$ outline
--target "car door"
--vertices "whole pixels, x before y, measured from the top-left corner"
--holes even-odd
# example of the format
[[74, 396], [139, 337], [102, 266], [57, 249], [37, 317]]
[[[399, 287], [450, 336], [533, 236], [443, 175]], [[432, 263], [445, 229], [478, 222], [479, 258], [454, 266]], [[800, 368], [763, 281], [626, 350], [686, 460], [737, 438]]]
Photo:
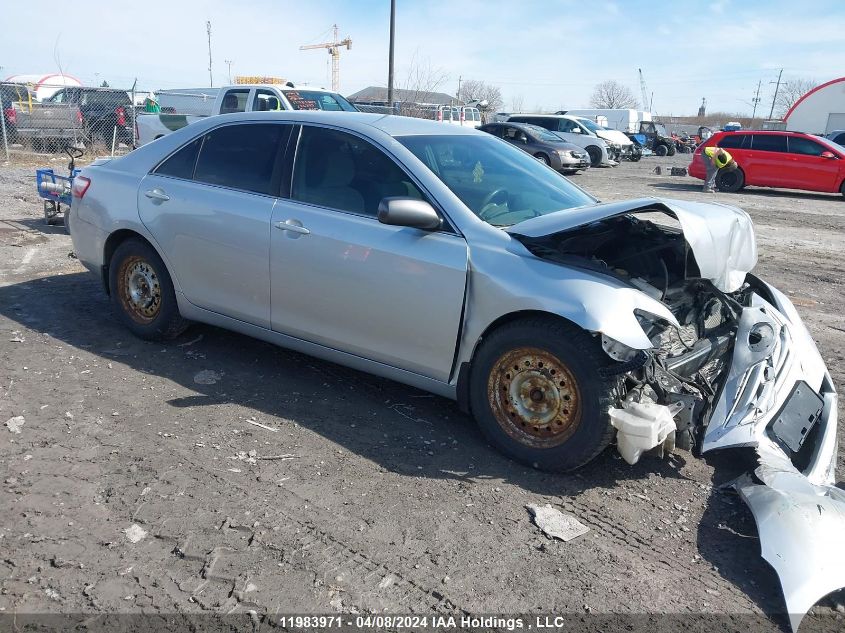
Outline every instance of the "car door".
[[786, 135], [782, 134], [755, 133], [750, 135], [751, 139], [751, 145], [750, 150], [746, 152], [751, 177], [747, 179], [747, 183], [756, 185], [785, 188], [797, 187], [797, 181], [793, 163], [788, 159]]
[[292, 126], [287, 123], [251, 123], [226, 124], [207, 132], [172, 154], [141, 181], [138, 193], [138, 206], [141, 219], [159, 245], [186, 298], [197, 306], [266, 328], [270, 328], [270, 284], [268, 267], [270, 244], [270, 222], [281, 179], [282, 157]]
[[381, 224], [376, 217], [379, 203], [384, 197], [397, 196], [427, 199], [415, 181], [381, 148], [356, 135], [324, 127], [305, 125], [301, 130], [294, 162], [289, 199], [278, 200], [272, 214], [270, 280], [273, 330], [443, 381], [449, 378], [459, 332], [467, 274], [467, 244], [461, 236], [448, 229], [429, 231]]
[[[795, 187], [813, 191], [833, 192], [838, 191], [839, 185], [838, 181], [841, 163], [841, 159], [827, 147], [806, 137], [789, 135], [787, 139], [788, 147], [788, 158], [793, 164], [791, 169]], [[823, 152], [832, 157], [822, 157]]]

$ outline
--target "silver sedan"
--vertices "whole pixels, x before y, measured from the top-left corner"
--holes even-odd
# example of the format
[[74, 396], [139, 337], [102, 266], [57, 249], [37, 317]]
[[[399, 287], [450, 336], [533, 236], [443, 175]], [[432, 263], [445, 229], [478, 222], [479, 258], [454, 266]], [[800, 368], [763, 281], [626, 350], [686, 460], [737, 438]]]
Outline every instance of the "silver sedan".
[[[217, 116], [191, 125], [122, 157], [93, 163], [75, 181], [69, 225], [78, 259], [102, 279], [117, 315], [132, 333], [149, 340], [176, 337], [193, 321], [213, 324], [452, 398], [475, 418], [488, 441], [512, 458], [543, 469], [570, 470], [586, 464], [614, 440], [626, 461], [679, 446], [697, 453], [732, 447], [756, 448], [759, 468], [735, 485], [759, 521], [764, 553], [780, 573], [790, 613], [804, 613], [815, 598], [845, 584], [845, 565], [840, 544], [826, 537], [842, 533], [845, 495], [832, 486], [836, 456], [837, 393], [819, 352], [788, 298], [750, 273], [758, 258], [750, 217], [726, 205], [650, 199], [603, 204], [519, 149], [478, 131], [409, 118], [361, 114], [280, 112]], [[773, 511], [784, 495], [792, 504]]]

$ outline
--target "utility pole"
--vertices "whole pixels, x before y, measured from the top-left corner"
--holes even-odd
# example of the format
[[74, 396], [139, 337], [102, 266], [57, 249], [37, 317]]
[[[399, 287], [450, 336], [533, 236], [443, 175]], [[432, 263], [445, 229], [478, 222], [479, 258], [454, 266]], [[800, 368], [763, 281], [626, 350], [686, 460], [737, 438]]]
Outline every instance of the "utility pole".
[[232, 82], [231, 73], [232, 60], [224, 60], [224, 63], [227, 65], [228, 69], [228, 82], [231, 86]]
[[458, 85], [456, 98], [459, 103], [460, 103], [461, 99], [461, 92], [462, 76], [459, 75]]
[[348, 36], [343, 40], [338, 41], [338, 28], [336, 24], [333, 27], [333, 41], [331, 42], [312, 45], [306, 45], [300, 46], [300, 50], [306, 50], [322, 48], [327, 49], [332, 59], [332, 90], [338, 93], [340, 77], [339, 72], [340, 50], [340, 46], [346, 46], [347, 50], [351, 49], [352, 40]]
[[753, 100], [753, 108], [752, 119], [754, 119], [756, 115], [756, 110], [758, 105], [761, 100], [759, 96], [762, 81], [760, 80], [758, 83], [757, 91]]
[[387, 100], [389, 107], [393, 108], [394, 98], [394, 52], [395, 30], [395, 0], [391, 0], [390, 7], [389, 49], [388, 70]]
[[206, 25], [207, 29], [208, 43], [208, 50], [209, 64], [208, 68], [210, 84], [210, 87], [213, 87], [212, 66], [211, 40], [211, 22], [207, 21]]
[[[772, 120], [774, 108], [776, 103], [776, 99], [777, 97], [783, 69], [781, 69], [779, 73], [777, 82], [776, 83], [776, 87], [772, 102], [771, 110], [770, 111], [769, 120]], [[769, 83], [775, 83], [774, 81]]]

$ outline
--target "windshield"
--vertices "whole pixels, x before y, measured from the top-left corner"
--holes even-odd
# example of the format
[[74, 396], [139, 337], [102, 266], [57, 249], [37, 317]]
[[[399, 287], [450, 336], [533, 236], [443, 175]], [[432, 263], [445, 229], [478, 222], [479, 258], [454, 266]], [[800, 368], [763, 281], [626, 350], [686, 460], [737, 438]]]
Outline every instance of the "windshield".
[[541, 163], [525, 152], [488, 135], [434, 135], [430, 136], [405, 136], [396, 138], [433, 172], [478, 217], [495, 226], [509, 226], [531, 218], [566, 209], [592, 204], [596, 201], [561, 175]]
[[659, 135], [664, 137], [668, 137], [669, 135], [665, 127], [662, 123], [656, 123], [655, 126], [656, 131]]
[[582, 118], [578, 118], [578, 122], [591, 131], [595, 132], [605, 129], [588, 119]]
[[544, 141], [561, 142], [561, 138], [545, 129], [539, 126], [531, 124], [523, 124], [526, 129], [527, 129], [537, 138]]
[[294, 110], [314, 110], [337, 111], [345, 111], [354, 112], [358, 110], [344, 98], [340, 94], [303, 90], [285, 90], [284, 94]]

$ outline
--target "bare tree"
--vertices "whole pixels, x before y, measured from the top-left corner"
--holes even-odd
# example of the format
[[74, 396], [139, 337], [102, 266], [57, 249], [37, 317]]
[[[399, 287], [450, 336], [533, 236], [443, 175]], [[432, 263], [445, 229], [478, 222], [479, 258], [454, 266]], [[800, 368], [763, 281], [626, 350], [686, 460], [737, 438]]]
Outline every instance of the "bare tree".
[[612, 80], [608, 80], [596, 85], [590, 100], [590, 105], [594, 108], [619, 109], [638, 108], [639, 104], [633, 92], [626, 86]]
[[411, 59], [405, 79], [398, 87], [404, 91], [402, 113], [411, 116], [420, 116], [423, 111], [419, 104], [431, 103], [435, 102], [434, 93], [438, 92], [443, 84], [450, 78], [448, 74], [442, 67], [433, 67], [429, 58], [420, 59], [417, 50]]
[[782, 82], [778, 91], [776, 102], [776, 111], [780, 117], [784, 116], [789, 109], [804, 95], [817, 85], [816, 81], [809, 79], [793, 79]]
[[[478, 80], [467, 80], [462, 83], [461, 94], [462, 100], [466, 102], [475, 101], [479, 101], [479, 108], [482, 112], [482, 118], [486, 121], [488, 117], [488, 113], [500, 111], [499, 110], [503, 104], [503, 100], [500, 89], [497, 87]], [[480, 105], [486, 101], [486, 105]]]
[[521, 95], [514, 95], [511, 99], [511, 108], [513, 112], [518, 113], [523, 111], [524, 103], [524, 96], [520, 94]]

